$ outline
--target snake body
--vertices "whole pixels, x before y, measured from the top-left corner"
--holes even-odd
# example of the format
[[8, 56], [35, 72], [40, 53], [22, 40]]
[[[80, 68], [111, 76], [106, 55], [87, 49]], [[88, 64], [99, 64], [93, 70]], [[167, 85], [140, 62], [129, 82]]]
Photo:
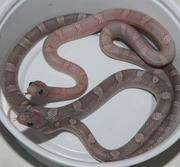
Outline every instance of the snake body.
[[[108, 9], [91, 16], [84, 14], [67, 15], [52, 19], [40, 24], [31, 30], [16, 46], [9, 57], [6, 65], [4, 69], [4, 73], [2, 83], [3, 92], [9, 104], [18, 116], [17, 120], [21, 123], [25, 125], [43, 132], [44, 133], [51, 133], [60, 129], [65, 129], [77, 135], [94, 158], [100, 161], [113, 161], [137, 155], [150, 149], [155, 146], [169, 136], [179, 123], [180, 108], [180, 98], [179, 94], [180, 88], [180, 78], [178, 72], [172, 64], [168, 64], [173, 60], [175, 52], [174, 42], [167, 30], [151, 17], [137, 11], [126, 9]], [[31, 47], [40, 39], [49, 33], [55, 31], [47, 37], [43, 47], [44, 55], [48, 63], [59, 71], [62, 66], [65, 73], [69, 73], [69, 69], [75, 69], [72, 76], [76, 78], [78, 73], [80, 74], [80, 81], [84, 79], [85, 73], [81, 71], [82, 69], [70, 62], [68, 62], [57, 55], [57, 48], [65, 42], [83, 37], [102, 30], [100, 46], [101, 45], [103, 51], [111, 57], [124, 60], [139, 65], [148, 71], [146, 72], [141, 70], [123, 71], [114, 74], [108, 78], [84, 96], [70, 104], [57, 108], [47, 108], [40, 106], [34, 106], [20, 91], [17, 80], [18, 70], [21, 62]], [[84, 124], [80, 120], [88, 116], [96, 110], [115, 94], [124, 89], [131, 87], [142, 88], [152, 92], [156, 97], [157, 101], [157, 105], [152, 114], [135, 136], [124, 146], [115, 150], [108, 150], [100, 146], [92, 134]], [[152, 36], [158, 44], [160, 51], [155, 50], [145, 42], [141, 40], [139, 36], [126, 24], [113, 23], [109, 25], [108, 24], [115, 21], [116, 22], [120, 21], [141, 28]], [[135, 52], [120, 48], [112, 44], [112, 39], [120, 37], [131, 43]], [[52, 90], [43, 83], [38, 81], [33, 84], [35, 88], [39, 87], [44, 91], [40, 91], [43, 96], [50, 98], [61, 99], [58, 95], [53, 92], [43, 94], [47, 89]], [[133, 38], [132, 43], [128, 41], [130, 37]], [[70, 91], [63, 89], [64, 93]], [[129, 32], [134, 32], [128, 37]], [[87, 18], [81, 21], [77, 21], [83, 18]], [[120, 25], [121, 29], [115, 29]], [[161, 68], [152, 66], [164, 66]], [[76, 79], [77, 83], [80, 84], [78, 79]], [[110, 31], [114, 28], [113, 33]], [[141, 56], [139, 58], [136, 53]]]
[[[91, 100], [88, 100], [84, 106], [82, 103], [82, 113], [86, 110], [91, 106], [98, 107], [102, 104], [104, 104], [104, 100], [107, 100], [115, 94], [120, 91], [130, 87], [139, 88], [147, 90], [153, 93], [157, 100], [157, 105], [153, 112], [151, 116], [144, 125], [132, 139], [124, 146], [116, 150], [108, 150], [102, 147], [95, 139], [93, 135], [83, 123], [81, 123], [77, 117], [72, 114], [69, 119], [65, 117], [65, 122], [61, 117], [57, 117], [54, 119], [47, 116], [42, 117], [40, 113], [28, 111], [24, 114], [18, 114], [18, 120], [23, 124], [27, 124], [27, 120], [31, 121], [29, 125], [34, 128], [45, 133], [51, 133], [60, 129], [65, 129], [72, 132], [79, 137], [93, 156], [100, 161], [110, 161], [117, 160], [121, 159], [128, 154], [132, 153], [144, 143], [159, 126], [169, 112], [171, 108], [172, 102], [172, 96], [170, 88], [166, 83], [164, 86], [164, 81], [158, 77], [150, 73], [140, 70], [125, 70], [116, 73], [108, 78], [87, 94], [78, 100], [73, 103], [73, 104], [78, 106], [81, 103], [87, 98], [91, 98]], [[153, 81], [158, 79], [158, 81], [155, 85]], [[121, 155], [119, 156], [113, 154], [115, 153]], [[96, 108], [93, 109], [96, 110]]]

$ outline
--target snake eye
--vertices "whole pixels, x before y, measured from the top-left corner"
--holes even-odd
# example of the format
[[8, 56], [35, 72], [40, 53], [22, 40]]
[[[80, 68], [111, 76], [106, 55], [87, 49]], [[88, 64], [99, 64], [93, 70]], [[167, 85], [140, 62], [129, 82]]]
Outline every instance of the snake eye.
[[29, 127], [33, 126], [34, 123], [32, 122], [28, 122], [27, 125]]
[[43, 90], [42, 88], [39, 92], [40, 95], [43, 94]]
[[30, 86], [33, 82], [30, 82], [29, 85]]

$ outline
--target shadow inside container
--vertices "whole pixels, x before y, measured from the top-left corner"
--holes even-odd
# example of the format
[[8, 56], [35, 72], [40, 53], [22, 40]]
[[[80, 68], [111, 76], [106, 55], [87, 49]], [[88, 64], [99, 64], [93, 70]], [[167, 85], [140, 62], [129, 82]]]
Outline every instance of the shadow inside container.
[[31, 96], [30, 100], [34, 105], [43, 106], [44, 106], [49, 103], [55, 103], [60, 101], [58, 100], [52, 100], [40, 97], [41, 96]]
[[50, 140], [54, 138], [64, 132], [67, 132], [62, 130], [61, 130], [48, 134], [44, 134], [41, 132], [35, 130], [31, 128], [29, 128], [21, 133], [23, 133], [23, 135], [24, 135], [29, 139], [36, 144], [40, 144]]

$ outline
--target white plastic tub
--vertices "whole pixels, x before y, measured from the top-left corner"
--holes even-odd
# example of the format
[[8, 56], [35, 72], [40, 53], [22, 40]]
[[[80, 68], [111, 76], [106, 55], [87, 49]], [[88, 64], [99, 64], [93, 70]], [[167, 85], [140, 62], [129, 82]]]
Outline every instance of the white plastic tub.
[[[22, 0], [9, 0], [4, 2], [0, 8], [0, 53], [0, 78], [2, 73], [2, 68], [6, 60], [8, 55], [17, 42], [33, 27], [39, 23], [52, 17], [70, 13], [84, 12], [85, 13], [95, 13], [104, 9], [116, 7], [123, 8], [130, 8], [138, 10], [148, 14], [157, 19], [160, 23], [164, 25], [173, 37], [176, 45], [176, 57], [174, 63], [180, 72], [180, 47], [178, 47], [180, 40], [179, 36], [180, 32], [180, 7], [176, 1], [171, 1], [151, 0], [147, 1], [141, 0], [76, 0], [38, 0], [34, 1]], [[77, 138], [71, 134], [66, 132], [49, 135], [43, 135], [25, 127], [15, 122], [11, 123], [6, 116], [8, 107], [2, 93], [0, 95], [0, 119], [6, 127], [17, 139], [21, 144], [29, 153], [42, 162], [50, 166], [56, 167], [60, 164], [66, 166], [97, 166], [110, 167], [130, 166], [142, 162], [155, 156], [166, 149], [179, 139], [180, 135], [180, 125], [174, 132], [174, 133], [161, 144], [150, 151], [130, 159], [108, 163], [100, 163], [96, 161], [88, 154], [86, 150]], [[133, 89], [129, 89], [121, 92], [96, 112], [89, 117], [83, 120], [93, 133], [99, 142], [106, 148], [116, 148], [121, 146], [127, 142], [137, 131], [142, 125], [152, 111], [155, 105], [155, 101], [151, 94], [144, 91]], [[86, 70], [89, 77], [89, 86], [88, 91], [90, 90], [109, 75], [120, 70], [130, 68], [139, 68], [131, 64], [110, 59], [102, 53], [98, 46], [98, 35], [94, 35], [83, 39], [71, 42], [62, 46], [58, 51], [62, 56], [73, 61], [81, 66]], [[71, 86], [74, 82], [71, 78], [57, 72], [50, 68], [46, 63], [43, 58], [41, 49], [43, 41], [42, 39], [29, 53], [22, 65], [19, 76], [19, 83], [23, 93], [31, 80], [40, 79], [51, 85]], [[48, 104], [45, 106], [61, 106], [72, 101]], [[41, 104], [45, 104], [45, 101], [41, 101]]]

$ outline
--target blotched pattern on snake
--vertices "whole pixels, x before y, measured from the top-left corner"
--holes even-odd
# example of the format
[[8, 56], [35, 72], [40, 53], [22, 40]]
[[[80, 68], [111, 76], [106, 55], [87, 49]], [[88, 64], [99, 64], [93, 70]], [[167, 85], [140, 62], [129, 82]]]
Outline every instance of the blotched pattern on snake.
[[[179, 93], [180, 89], [180, 79], [179, 74], [175, 67], [171, 64], [175, 54], [175, 46], [172, 38], [165, 28], [148, 15], [129, 9], [108, 9], [91, 16], [87, 14], [76, 14], [57, 17], [42, 23], [31, 30], [16, 46], [11, 53], [4, 69], [4, 73], [2, 83], [3, 92], [10, 106], [18, 116], [17, 120], [21, 123], [44, 133], [51, 133], [61, 129], [65, 129], [73, 133], [78, 136], [92, 156], [99, 161], [113, 161], [123, 159], [140, 154], [154, 147], [172, 133], [179, 123], [180, 119], [180, 113], [179, 109], [180, 105]], [[87, 76], [84, 70], [77, 65], [61, 58], [57, 53], [57, 48], [64, 43], [76, 39], [81, 38], [100, 31], [102, 31], [100, 35], [100, 45], [104, 53], [113, 58], [130, 62], [140, 66], [147, 71], [137, 70], [126, 70], [118, 72], [109, 77], [81, 98], [68, 105], [57, 108], [48, 108], [33, 105], [21, 92], [18, 85], [17, 78], [19, 67], [23, 59], [28, 51], [36, 42], [47, 34], [51, 33], [47, 38], [43, 46], [44, 57], [51, 66], [57, 70], [62, 71], [72, 76], [77, 82], [76, 86], [72, 88], [57, 88], [49, 87], [40, 81], [36, 81], [31, 83], [28, 90], [33, 96], [38, 94], [47, 98], [58, 99], [63, 99], [74, 98], [82, 94], [87, 89]], [[157, 105], [152, 114], [143, 126], [131, 140], [121, 148], [113, 150], [108, 150], [102, 147], [96, 140], [93, 135], [85, 125], [80, 120], [86, 117], [95, 111], [110, 98], [121, 90], [126, 89], [131, 87], [141, 88], [149, 91], [153, 93], [157, 101]], [[135, 26], [142, 29], [154, 38], [158, 45], [160, 51], [154, 50], [135, 29], [127, 24]], [[115, 46], [112, 41], [116, 38], [121, 38], [131, 45], [134, 51], [132, 51]]]

